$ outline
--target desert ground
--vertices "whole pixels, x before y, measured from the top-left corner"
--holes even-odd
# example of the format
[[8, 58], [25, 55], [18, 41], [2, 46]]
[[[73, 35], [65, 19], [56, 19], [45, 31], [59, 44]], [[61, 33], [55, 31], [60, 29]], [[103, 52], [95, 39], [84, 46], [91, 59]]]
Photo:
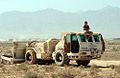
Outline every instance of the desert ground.
[[96, 60], [91, 60], [91, 61], [88, 66], [84, 67], [86, 66], [76, 66], [78, 65], [74, 62], [76, 61], [71, 61], [69, 66], [58, 66], [54, 64], [54, 63], [50, 65], [44, 64], [40, 65], [40, 64], [29, 65], [24, 63], [18, 63], [11, 65], [7, 65], [0, 63], [0, 78], [120, 78], [120, 41], [106, 41], [106, 50], [102, 56], [101, 59], [98, 60], [94, 59]]

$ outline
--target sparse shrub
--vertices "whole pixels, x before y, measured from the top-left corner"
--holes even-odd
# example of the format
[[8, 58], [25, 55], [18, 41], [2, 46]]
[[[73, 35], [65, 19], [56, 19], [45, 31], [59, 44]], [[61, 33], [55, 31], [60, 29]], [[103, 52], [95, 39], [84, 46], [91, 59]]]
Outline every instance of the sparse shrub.
[[90, 69], [90, 76], [92, 76], [92, 78], [97, 78], [98, 76], [98, 72], [100, 71], [96, 65], [92, 65]]
[[84, 69], [85, 69], [85, 66], [84, 66], [80, 65], [82, 66], [76, 67], [71, 66], [67, 67], [69, 66], [65, 67], [65, 68], [61, 74], [59, 75], [61, 75], [60, 78], [86, 78], [87, 76], [87, 74]]
[[24, 77], [25, 78], [43, 78], [40, 74], [40, 76], [35, 72], [30, 72], [30, 71], [26, 73]]
[[112, 49], [112, 51], [116, 51], [114, 52], [119, 51], [119, 48], [117, 47], [113, 46]]
[[72, 69], [67, 68], [69, 67], [65, 67], [65, 69], [58, 71], [55, 72], [51, 74], [51, 78], [74, 78], [75, 77], [75, 73], [76, 72], [72, 71]]
[[109, 66], [112, 67], [110, 68], [114, 70], [112, 70], [113, 72], [109, 74], [109, 78], [120, 78], [120, 73], [119, 75], [120, 71], [120, 65], [118, 66], [113, 65]]
[[60, 74], [61, 78], [74, 78], [74, 73], [71, 73], [71, 71], [68, 70], [64, 71], [64, 72]]
[[39, 72], [39, 68], [38, 67], [34, 67], [33, 70], [34, 71]]
[[24, 70], [26, 73], [28, 69], [29, 69], [27, 65], [23, 63], [24, 64], [17, 65], [17, 70]]
[[4, 64], [0, 64], [0, 68], [4, 67]]
[[54, 71], [54, 67], [52, 66], [47, 66], [49, 67], [44, 67], [45, 71], [48, 72], [53, 72]]
[[112, 69], [115, 69], [116, 66], [114, 65], [110, 65], [111, 70]]
[[120, 72], [120, 65], [115, 67], [115, 71], [119, 74]]
[[2, 72], [5, 73], [7, 69], [5, 69], [7, 68], [3, 66], [2, 68]]

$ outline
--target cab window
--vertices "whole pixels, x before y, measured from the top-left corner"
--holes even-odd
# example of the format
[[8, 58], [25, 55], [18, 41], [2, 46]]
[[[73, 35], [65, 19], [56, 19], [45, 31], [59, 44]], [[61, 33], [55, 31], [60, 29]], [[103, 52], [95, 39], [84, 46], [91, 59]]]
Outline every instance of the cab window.
[[93, 35], [95, 43], [96, 42], [100, 42], [99, 35]]
[[67, 35], [67, 42], [70, 43], [71, 42], [71, 38], [70, 35]]
[[80, 38], [81, 42], [86, 42], [85, 35], [79, 35], [79, 40]]
[[76, 35], [72, 35], [72, 41], [77, 41], [77, 36]]

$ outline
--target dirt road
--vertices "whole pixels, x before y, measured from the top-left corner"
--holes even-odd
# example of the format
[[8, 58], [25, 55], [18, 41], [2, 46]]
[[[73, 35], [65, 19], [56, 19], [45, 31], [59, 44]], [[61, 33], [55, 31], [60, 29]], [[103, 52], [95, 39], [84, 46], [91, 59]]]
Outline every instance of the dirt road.
[[88, 65], [93, 65], [94, 64], [98, 66], [105, 66], [116, 65], [120, 65], [120, 61], [113, 61], [115, 60], [111, 61], [112, 60], [108, 61], [98, 60], [91, 60], [90, 64]]

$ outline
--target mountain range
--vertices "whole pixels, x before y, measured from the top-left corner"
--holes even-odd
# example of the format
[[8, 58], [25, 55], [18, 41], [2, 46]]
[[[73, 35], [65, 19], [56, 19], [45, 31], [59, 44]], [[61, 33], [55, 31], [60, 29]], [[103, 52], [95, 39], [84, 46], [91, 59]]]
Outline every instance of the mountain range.
[[116, 38], [120, 37], [120, 8], [116, 7], [114, 7], [108, 6], [98, 10], [81, 11], [75, 12], [65, 12], [54, 9], [48, 8], [46, 9], [33, 12], [27, 12], [13, 11], [5, 12], [0, 14], [0, 39], [4, 39], [15, 38], [21, 39], [38, 38], [42, 39], [51, 38], [60, 38], [60, 33], [63, 32], [79, 32], [83, 31], [82, 29], [84, 20], [85, 21], [88, 21], [91, 31], [97, 32], [101, 32], [103, 34], [104, 38]]

